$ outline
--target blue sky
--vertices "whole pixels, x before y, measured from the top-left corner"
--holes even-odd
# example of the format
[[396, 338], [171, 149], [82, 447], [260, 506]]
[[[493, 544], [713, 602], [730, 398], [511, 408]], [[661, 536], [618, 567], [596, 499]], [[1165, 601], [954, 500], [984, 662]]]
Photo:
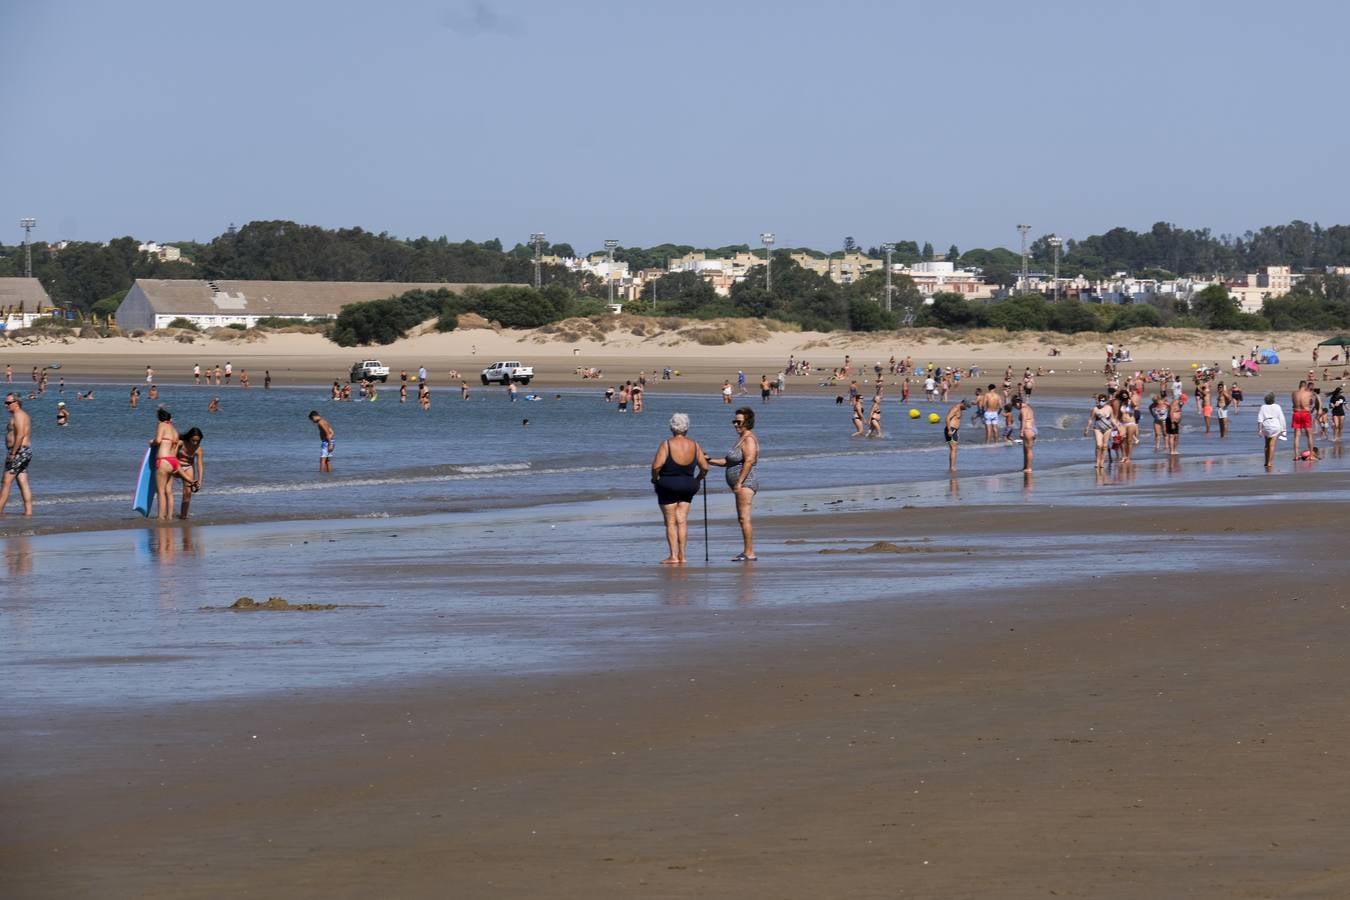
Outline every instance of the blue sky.
[[331, 227], [356, 226], [397, 235], [525, 241], [536, 230], [585, 252], [612, 236], [626, 245], [753, 243], [767, 229], [784, 245], [836, 249], [848, 235], [866, 247], [890, 239], [930, 240], [938, 247], [1017, 246], [1016, 223], [1076, 238], [1120, 225], [1143, 230], [1159, 219], [1227, 234], [1298, 218], [1327, 225], [1350, 222], [1344, 54], [1350, 4], [1294, 0], [1281, 3], [1201, 0], [804, 2], [546, 3], [537, 0], [187, 3], [139, 7], [77, 0], [65, 3], [5, 3], [0, 10], [0, 56], [8, 101], [0, 146], [0, 235], [17, 244], [19, 217], [37, 216], [40, 239], [210, 239], [232, 222], [278, 218]]

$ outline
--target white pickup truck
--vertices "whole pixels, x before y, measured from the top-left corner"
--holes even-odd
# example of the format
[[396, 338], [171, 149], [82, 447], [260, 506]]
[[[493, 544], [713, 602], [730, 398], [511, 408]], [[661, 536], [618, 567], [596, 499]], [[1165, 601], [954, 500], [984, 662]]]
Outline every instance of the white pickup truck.
[[365, 360], [352, 365], [350, 372], [350, 380], [356, 382], [364, 380], [376, 380], [386, 383], [390, 373], [390, 369], [378, 360]]
[[534, 375], [533, 367], [521, 365], [519, 361], [502, 361], [493, 363], [481, 372], [481, 381], [484, 386], [496, 381], [505, 386], [513, 381], [527, 386]]

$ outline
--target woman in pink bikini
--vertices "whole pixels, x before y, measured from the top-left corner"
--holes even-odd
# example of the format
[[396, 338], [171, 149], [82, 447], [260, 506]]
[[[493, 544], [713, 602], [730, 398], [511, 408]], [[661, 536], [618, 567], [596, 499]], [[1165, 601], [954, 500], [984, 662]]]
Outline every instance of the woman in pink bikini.
[[173, 499], [169, 481], [179, 472], [180, 464], [177, 454], [181, 439], [176, 429], [171, 423], [172, 415], [168, 409], [161, 407], [157, 412], [158, 423], [155, 435], [150, 444], [154, 453], [154, 463], [153, 468], [157, 494], [158, 510], [158, 518], [167, 519], [173, 517]]

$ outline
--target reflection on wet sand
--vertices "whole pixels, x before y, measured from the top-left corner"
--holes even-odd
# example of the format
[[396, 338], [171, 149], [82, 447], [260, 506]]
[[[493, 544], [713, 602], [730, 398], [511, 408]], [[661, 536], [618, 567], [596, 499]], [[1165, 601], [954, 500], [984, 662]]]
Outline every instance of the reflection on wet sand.
[[744, 564], [735, 575], [737, 598], [737, 605], [742, 607], [749, 606], [757, 602], [758, 598], [757, 591], [757, 578], [754, 563]]
[[33, 560], [30, 539], [27, 535], [20, 535], [5, 540], [5, 557], [7, 571], [11, 577], [27, 575], [32, 572]]
[[686, 606], [692, 603], [689, 581], [689, 570], [687, 565], [662, 567], [660, 573], [661, 603], [666, 606]]
[[192, 555], [199, 553], [200, 549], [194, 538], [193, 526], [185, 524], [180, 526], [166, 524], [154, 527], [146, 532], [147, 547], [150, 557], [163, 564], [171, 565], [176, 561], [179, 554]]

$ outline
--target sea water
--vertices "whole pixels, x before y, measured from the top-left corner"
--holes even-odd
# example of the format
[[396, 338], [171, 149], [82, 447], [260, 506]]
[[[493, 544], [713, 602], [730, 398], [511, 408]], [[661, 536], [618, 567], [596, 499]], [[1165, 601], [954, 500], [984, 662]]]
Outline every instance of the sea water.
[[[205, 433], [203, 490], [193, 499], [192, 518], [203, 523], [436, 513], [651, 495], [648, 467], [674, 411], [688, 412], [693, 424], [689, 435], [718, 457], [737, 439], [730, 423], [736, 405], [755, 409], [762, 457], [757, 474], [763, 490], [791, 492], [904, 484], [920, 495], [944, 491], [949, 477], [942, 425], [928, 422], [930, 412], [944, 417], [949, 403], [900, 402], [896, 389], [885, 399], [881, 439], [853, 438], [850, 407], [835, 404], [836, 390], [794, 378], [786, 394], [763, 404], [758, 396], [743, 396], [727, 406], [715, 392], [691, 393], [672, 381], [649, 385], [643, 414], [619, 413], [617, 402], [605, 403], [601, 386], [557, 390], [523, 387], [513, 403], [504, 388], [472, 386], [468, 400], [461, 400], [457, 386], [433, 385], [431, 411], [420, 411], [411, 385], [408, 403], [399, 403], [397, 384], [382, 386], [375, 401], [331, 401], [326, 386], [257, 388], [163, 385], [157, 402], [143, 395], [137, 409], [129, 408], [124, 386], [97, 385], [94, 401], [75, 401], [76, 384], [24, 404], [34, 421], [30, 479], [36, 502], [34, 519], [0, 521], [0, 534], [133, 527], [144, 521], [130, 509], [138, 467], [155, 427], [158, 406], [170, 408], [180, 433], [195, 425]], [[1092, 462], [1092, 441], [1083, 435], [1090, 399], [1036, 395], [1038, 473]], [[1021, 470], [1021, 447], [1001, 440], [985, 445], [982, 425], [972, 424], [967, 410], [958, 467], [963, 479], [1014, 473]], [[1182, 459], [1199, 455], [1216, 465], [1259, 452], [1249, 409], [1235, 416], [1229, 440], [1199, 436], [1199, 417], [1189, 416], [1181, 442]], [[315, 409], [334, 426], [336, 441], [331, 473], [319, 473], [319, 432], [306, 416]], [[1155, 462], [1151, 424], [1144, 422], [1136, 461]], [[67, 428], [55, 424], [56, 401], [64, 399], [72, 417]], [[220, 397], [220, 412], [207, 413], [210, 398]], [[720, 470], [713, 470], [713, 491], [722, 490]]]
[[[474, 387], [467, 402], [453, 389], [434, 388], [431, 412], [398, 402], [397, 386], [381, 390], [375, 402], [330, 402], [322, 386], [243, 390], [169, 385], [160, 394], [181, 431], [195, 424], [205, 431], [206, 474], [189, 523], [147, 521], [129, 510], [138, 464], [155, 426], [156, 402], [129, 409], [124, 394], [99, 387], [94, 401], [70, 401], [71, 425], [57, 428], [53, 393], [25, 405], [34, 416], [36, 516], [1, 519], [0, 676], [10, 688], [0, 718], [22, 724], [34, 711], [170, 702], [385, 681], [429, 674], [453, 677], [635, 665], [662, 647], [730, 635], [723, 613], [760, 605], [791, 609], [790, 627], [825, 627], [832, 602], [875, 599], [896, 603], [954, 602], [987, 593], [962, 589], [985, 578], [960, 546], [938, 542], [915, 554], [821, 557], [821, 548], [843, 544], [816, 515], [790, 540], [760, 541], [761, 561], [749, 566], [726, 561], [740, 546], [730, 497], [716, 469], [711, 483], [709, 566], [699, 523], [691, 523], [690, 567], [658, 566], [665, 546], [647, 469], [674, 410], [691, 414], [694, 436], [716, 457], [733, 441], [732, 409], [717, 397], [656, 384], [641, 415], [620, 414], [597, 387], [538, 392], [542, 400], [511, 402], [503, 389]], [[892, 514], [876, 520], [887, 540], [924, 542], [924, 509], [959, 504], [1081, 505], [1110, 510], [1133, 503], [1202, 505], [1240, 490], [1255, 503], [1302, 489], [1283, 457], [1273, 478], [1263, 475], [1251, 408], [1238, 414], [1230, 438], [1204, 437], [1191, 418], [1177, 458], [1156, 455], [1147, 429], [1133, 465], [1094, 473], [1092, 439], [1082, 436], [1090, 398], [1037, 396], [1036, 476], [1022, 477], [1020, 446], [982, 441], [983, 429], [966, 421], [957, 477], [949, 475], [941, 427], [926, 420], [951, 405], [887, 399], [881, 440], [853, 439], [849, 407], [834, 404], [835, 391], [794, 382], [784, 398], [738, 398], [754, 409], [763, 453], [756, 517], [873, 509]], [[1000, 583], [1011, 586], [1055, 579], [1070, 561], [1100, 553], [1100, 536], [1045, 535], [1019, 530], [979, 536], [1001, 548]], [[1167, 554], [1138, 558], [1150, 577], [1212, 560], [1213, 546], [1173, 541]], [[223, 610], [240, 595], [340, 606], [328, 612], [232, 613]], [[337, 443], [333, 474], [320, 474], [314, 408], [334, 425]], [[1262, 536], [1234, 534], [1224, 545], [1234, 559], [1258, 559]], [[1152, 546], [1121, 534], [1110, 553], [1126, 568]], [[1317, 467], [1343, 473], [1347, 459], [1334, 453]], [[222, 398], [218, 414], [204, 411], [212, 396]]]

